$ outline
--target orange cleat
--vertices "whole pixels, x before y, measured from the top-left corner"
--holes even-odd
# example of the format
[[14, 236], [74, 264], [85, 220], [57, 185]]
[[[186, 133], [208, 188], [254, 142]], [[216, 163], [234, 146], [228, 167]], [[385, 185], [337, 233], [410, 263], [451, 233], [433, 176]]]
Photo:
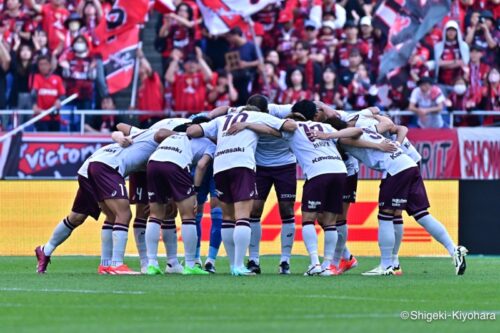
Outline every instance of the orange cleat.
[[351, 255], [350, 259], [348, 260], [344, 260], [346, 259], [342, 258], [339, 265], [339, 271], [341, 271], [343, 273], [348, 271], [356, 267], [357, 267], [358, 263], [357, 259]]
[[332, 274], [333, 275], [335, 276], [340, 275], [344, 272], [342, 271], [334, 265], [330, 265], [330, 267], [329, 268]]
[[114, 267], [110, 266], [108, 269], [108, 274], [115, 275], [139, 275], [142, 273], [131, 270], [127, 265], [123, 264], [122, 265]]
[[109, 274], [109, 272], [110, 266], [107, 266], [99, 265], [97, 271], [99, 275], [105, 275]]
[[403, 271], [400, 265], [396, 266], [395, 266], [393, 270], [394, 270], [394, 275], [400, 276], [403, 275]]

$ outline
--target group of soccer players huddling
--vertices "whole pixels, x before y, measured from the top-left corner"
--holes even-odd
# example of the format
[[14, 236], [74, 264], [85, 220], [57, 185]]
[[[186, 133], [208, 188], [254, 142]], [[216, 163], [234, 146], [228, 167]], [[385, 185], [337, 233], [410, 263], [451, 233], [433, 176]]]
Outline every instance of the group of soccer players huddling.
[[[282, 223], [279, 274], [291, 274], [290, 262], [295, 235], [296, 163], [300, 165], [305, 178], [302, 200], [302, 236], [311, 261], [303, 275], [338, 276], [359, 264], [346, 247], [348, 232], [347, 214], [350, 203], [355, 202], [360, 161], [372, 169], [383, 172], [379, 193], [378, 240], [381, 256], [380, 265], [362, 275], [402, 275], [398, 254], [403, 235], [402, 211], [406, 210], [430, 235], [444, 246], [452, 258], [457, 276], [465, 273], [467, 249], [455, 244], [444, 226], [428, 212], [429, 204], [418, 164], [422, 158], [406, 137], [407, 127], [396, 125], [374, 107], [352, 113], [335, 110], [323, 103], [304, 100], [292, 105], [268, 104], [266, 96], [254, 95], [249, 98], [246, 107], [218, 107], [209, 113], [198, 114], [188, 119], [178, 118], [163, 119], [146, 130], [121, 123], [111, 137], [115, 143], [100, 148], [84, 162], [78, 172], [79, 187], [70, 214], [57, 225], [49, 241], [35, 250], [38, 261], [37, 273], [45, 273], [52, 254], [89, 215], [97, 220], [101, 212], [106, 216], [101, 232], [101, 259], [98, 274], [128, 275], [137, 274], [159, 275], [164, 273], [158, 261], [158, 248], [161, 235], [167, 254], [165, 274], [206, 275], [216, 272], [215, 263], [221, 241], [227, 254], [232, 276], [260, 275], [259, 248], [261, 237], [261, 218], [265, 202], [273, 185], [276, 191]], [[135, 272], [124, 263], [129, 225], [132, 218], [130, 204], [135, 204], [134, 236], [140, 258], [141, 272]], [[200, 258], [201, 221], [208, 194], [210, 194], [211, 222], [209, 253], [204, 264]], [[182, 218], [181, 230], [184, 249], [184, 266], [180, 263], [177, 254], [177, 231], [175, 219], [178, 214]], [[316, 220], [324, 231], [323, 262], [319, 259]], [[125, 177], [130, 179], [130, 194], [126, 188]]]

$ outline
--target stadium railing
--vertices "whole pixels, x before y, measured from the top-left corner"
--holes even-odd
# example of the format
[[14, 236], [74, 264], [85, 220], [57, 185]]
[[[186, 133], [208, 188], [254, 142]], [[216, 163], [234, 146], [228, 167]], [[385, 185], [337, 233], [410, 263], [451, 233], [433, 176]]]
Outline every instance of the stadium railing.
[[[86, 117], [99, 116], [108, 116], [112, 115], [122, 117], [129, 117], [149, 115], [157, 117], [159, 116], [166, 117], [187, 117], [190, 113], [186, 111], [173, 111], [169, 110], [163, 111], [144, 111], [122, 110], [63, 110], [58, 111], [62, 116], [79, 117], [80, 128], [79, 131], [75, 131], [72, 133], [79, 132], [84, 135], [85, 131]], [[20, 120], [20, 116], [34, 116], [34, 110], [0, 110], [0, 118], [4, 123], [9, 117], [8, 124], [12, 125], [10, 129], [14, 129], [21, 125]], [[476, 110], [478, 111], [449, 111], [442, 114], [445, 116], [449, 116], [448, 126], [453, 129], [454, 125], [454, 117], [459, 116], [500, 116], [500, 111]], [[415, 114], [411, 111], [403, 111], [395, 110], [383, 112], [383, 114], [388, 115], [394, 119], [397, 124], [401, 116], [414, 116]]]

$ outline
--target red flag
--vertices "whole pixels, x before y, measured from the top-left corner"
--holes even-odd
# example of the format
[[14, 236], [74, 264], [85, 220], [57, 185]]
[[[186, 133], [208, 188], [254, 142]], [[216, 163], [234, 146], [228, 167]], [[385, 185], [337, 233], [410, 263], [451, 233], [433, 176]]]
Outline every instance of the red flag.
[[101, 54], [106, 75], [106, 79], [109, 93], [112, 94], [128, 87], [132, 80], [133, 76], [137, 50], [139, 46], [139, 27], [135, 27], [131, 29], [108, 39], [97, 48], [96, 52]]
[[149, 7], [149, 0], [116, 0], [108, 14], [106, 15], [105, 20], [101, 20], [96, 29], [97, 42], [102, 43], [112, 36], [123, 33], [123, 32], [135, 27], [136, 25], [144, 23]]
[[173, 12], [175, 12], [176, 7], [173, 1], [174, 0], [155, 0], [153, 8], [157, 11], [163, 14], [167, 14]]

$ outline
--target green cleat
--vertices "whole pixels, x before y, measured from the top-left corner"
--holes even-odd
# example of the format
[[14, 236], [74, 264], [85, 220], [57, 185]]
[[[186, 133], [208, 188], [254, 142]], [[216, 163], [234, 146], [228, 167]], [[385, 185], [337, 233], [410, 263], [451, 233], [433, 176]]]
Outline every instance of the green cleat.
[[209, 275], [210, 273], [206, 271], [205, 271], [200, 267], [197, 265], [195, 265], [195, 266], [191, 268], [187, 266], [185, 266], [183, 271], [183, 275]]
[[162, 275], [163, 273], [159, 266], [149, 265], [148, 266], [146, 271], [146, 275]]

